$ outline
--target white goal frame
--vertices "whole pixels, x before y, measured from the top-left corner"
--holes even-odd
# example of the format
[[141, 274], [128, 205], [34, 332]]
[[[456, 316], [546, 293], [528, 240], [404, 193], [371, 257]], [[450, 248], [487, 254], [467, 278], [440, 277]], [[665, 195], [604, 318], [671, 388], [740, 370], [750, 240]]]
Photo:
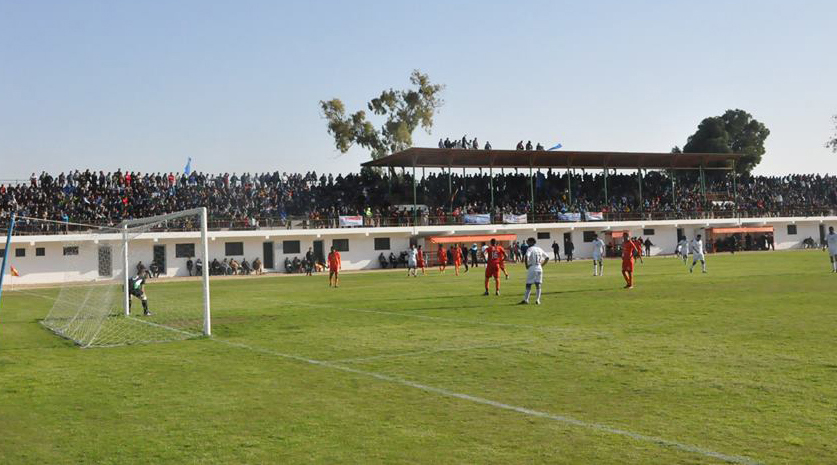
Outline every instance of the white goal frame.
[[204, 312], [203, 331], [204, 336], [211, 336], [211, 313], [209, 283], [208, 239], [207, 234], [207, 207], [198, 208], [150, 217], [127, 220], [123, 221], [120, 225], [122, 232], [123, 258], [123, 299], [125, 316], [130, 316], [129, 271], [129, 248], [128, 248], [130, 228], [190, 216], [200, 216], [200, 249], [198, 257], [203, 263], [201, 276], [202, 280]]

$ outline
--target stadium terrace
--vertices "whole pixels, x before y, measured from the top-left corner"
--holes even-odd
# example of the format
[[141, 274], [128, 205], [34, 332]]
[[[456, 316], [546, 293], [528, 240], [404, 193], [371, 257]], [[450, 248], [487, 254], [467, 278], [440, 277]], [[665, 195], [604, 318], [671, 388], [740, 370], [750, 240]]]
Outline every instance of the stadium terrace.
[[[490, 224], [504, 223], [504, 216], [525, 217], [528, 224], [570, 221], [594, 212], [607, 221], [672, 220], [716, 218], [791, 217], [829, 216], [837, 209], [837, 177], [825, 175], [792, 175], [777, 177], [738, 175], [728, 170], [737, 157], [729, 154], [630, 154], [606, 152], [557, 152], [535, 151], [412, 149], [367, 163], [361, 172], [342, 175], [307, 173], [190, 173], [138, 173], [127, 170], [108, 173], [91, 170], [33, 176], [27, 181], [0, 185], [0, 227], [4, 226], [9, 213], [59, 222], [53, 223], [20, 221], [18, 233], [46, 234], [76, 230], [69, 222], [113, 226], [125, 219], [146, 217], [205, 206], [209, 209], [209, 228], [241, 230], [268, 228], [306, 229], [340, 227], [340, 216], [361, 217], [362, 226], [375, 227], [467, 224], [467, 215], [487, 215]], [[410, 166], [411, 170], [377, 170], [369, 168]], [[167, 229], [178, 229], [186, 225], [166, 224]], [[446, 167], [439, 173], [427, 167]]]
[[[752, 176], [735, 174], [736, 154], [679, 154], [432, 149], [411, 149], [364, 164], [362, 171], [338, 176], [314, 173], [202, 174], [73, 171], [68, 173], [32, 175], [30, 180], [0, 186], [0, 207], [4, 224], [14, 211], [19, 218], [12, 241], [16, 265], [27, 272], [12, 281], [20, 285], [52, 282], [54, 273], [45, 257], [77, 253], [76, 266], [64, 280], [82, 280], [114, 269], [111, 256], [121, 237], [114, 227], [127, 220], [207, 207], [207, 269], [230, 270], [224, 263], [258, 263], [266, 271], [297, 272], [308, 250], [322, 266], [330, 246], [342, 252], [344, 269], [367, 269], [398, 262], [411, 244], [453, 243], [502, 235], [508, 247], [534, 235], [562, 250], [573, 249], [576, 257], [590, 257], [594, 232], [606, 240], [608, 255], [618, 255], [621, 232], [649, 239], [649, 255], [673, 254], [681, 237], [701, 234], [707, 238], [707, 251], [805, 248], [823, 242], [827, 225], [834, 223], [837, 206], [837, 177], [825, 175]], [[153, 265], [161, 276], [187, 276], [187, 261], [193, 256], [201, 225], [184, 216], [150, 224], [135, 241], [132, 260]]]

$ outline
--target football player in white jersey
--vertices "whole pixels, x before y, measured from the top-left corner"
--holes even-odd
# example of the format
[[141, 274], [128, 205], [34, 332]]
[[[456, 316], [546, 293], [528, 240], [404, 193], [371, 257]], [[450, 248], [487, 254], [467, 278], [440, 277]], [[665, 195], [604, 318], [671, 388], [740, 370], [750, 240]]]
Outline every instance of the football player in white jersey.
[[549, 260], [549, 256], [540, 248], [535, 245], [536, 242], [534, 238], [527, 238], [528, 247], [524, 258], [524, 263], [527, 270], [526, 290], [523, 299], [519, 304], [528, 304], [532, 285], [536, 285], [536, 304], [540, 305], [541, 301], [541, 297], [543, 274], [543, 270], [542, 266], [546, 264]]
[[689, 245], [685, 237], [682, 237], [676, 247], [676, 251], [678, 255], [682, 258], [684, 264], [688, 263], [687, 262], [689, 250]]
[[407, 276], [417, 277], [417, 262], [418, 252], [415, 245], [411, 244], [409, 250], [407, 254]]
[[603, 258], [605, 254], [605, 243], [599, 238], [597, 234], [594, 234], [594, 240], [592, 241], [593, 251], [593, 276], [603, 276]]
[[703, 242], [700, 233], [691, 242], [690, 247], [693, 259], [693, 262], [689, 269], [690, 273], [693, 272], [694, 265], [700, 260], [702, 267], [702, 272], [706, 274], [705, 250]]
[[826, 241], [828, 250], [832, 266], [832, 272], [837, 273], [837, 234], [836, 234], [833, 226], [829, 228], [829, 233], [826, 237]]

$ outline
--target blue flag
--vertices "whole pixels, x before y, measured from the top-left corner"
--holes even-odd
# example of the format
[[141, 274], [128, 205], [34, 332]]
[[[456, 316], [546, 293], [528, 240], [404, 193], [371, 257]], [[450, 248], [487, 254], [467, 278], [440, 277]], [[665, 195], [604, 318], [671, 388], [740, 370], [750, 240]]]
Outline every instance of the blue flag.
[[546, 150], [549, 151], [556, 150], [562, 148], [562, 144], [560, 143], [558, 143], [558, 144]]
[[184, 172], [188, 177], [191, 173], [191, 161], [192, 161], [191, 157], [188, 157], [188, 160], [186, 165], [184, 169]]

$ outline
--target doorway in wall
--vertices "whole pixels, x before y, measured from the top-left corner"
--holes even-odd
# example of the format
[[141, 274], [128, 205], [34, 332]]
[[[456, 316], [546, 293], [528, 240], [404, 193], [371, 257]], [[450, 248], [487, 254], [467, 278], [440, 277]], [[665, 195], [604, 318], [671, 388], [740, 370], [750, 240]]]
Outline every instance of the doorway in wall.
[[153, 245], [153, 261], [157, 263], [159, 267], [161, 275], [166, 275], [166, 245]]
[[268, 241], [263, 243], [263, 267], [266, 269], [274, 269], [274, 242]]

